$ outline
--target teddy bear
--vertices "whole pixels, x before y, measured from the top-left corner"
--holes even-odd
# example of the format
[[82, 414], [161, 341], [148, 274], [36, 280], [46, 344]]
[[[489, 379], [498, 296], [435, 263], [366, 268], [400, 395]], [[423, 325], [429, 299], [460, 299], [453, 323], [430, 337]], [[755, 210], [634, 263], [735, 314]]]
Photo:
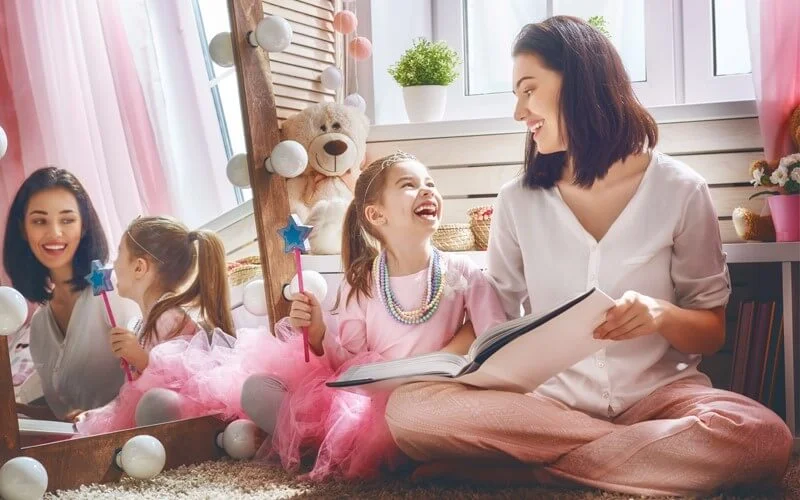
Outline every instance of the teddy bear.
[[[732, 214], [732, 219], [736, 233], [742, 240], [752, 241], [772, 242], [776, 240], [775, 231], [770, 214], [758, 214], [746, 208], [736, 207]], [[796, 148], [800, 149], [800, 105], [793, 112], [789, 120], [789, 133]], [[779, 161], [768, 162], [764, 160], [757, 160], [750, 165], [750, 170], [751, 177], [755, 171], [760, 169], [764, 172], [771, 172], [778, 166]]]
[[357, 108], [337, 103], [326, 102], [313, 105], [291, 116], [283, 122], [281, 129], [282, 140], [295, 140], [307, 150], [308, 163], [304, 172], [298, 176], [287, 180], [288, 198], [291, 212], [296, 214], [305, 224], [313, 226], [309, 239], [310, 252], [314, 254], [337, 254], [341, 252], [342, 226], [345, 214], [353, 195], [355, 183], [365, 159], [367, 138], [370, 127], [368, 118]]

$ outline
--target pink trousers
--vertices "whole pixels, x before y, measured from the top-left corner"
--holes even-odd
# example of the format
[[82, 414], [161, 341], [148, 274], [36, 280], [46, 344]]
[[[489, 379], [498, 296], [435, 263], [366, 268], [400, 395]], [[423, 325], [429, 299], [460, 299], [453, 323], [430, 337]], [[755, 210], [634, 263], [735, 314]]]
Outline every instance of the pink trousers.
[[637, 495], [692, 495], [708, 493], [732, 485], [780, 482], [787, 468], [793, 442], [789, 429], [775, 413], [756, 402], [741, 395], [709, 387], [690, 381], [679, 381], [656, 390], [611, 421], [598, 419], [545, 397], [477, 389], [453, 383], [419, 383], [402, 386], [391, 395], [386, 412], [387, 421], [397, 445], [410, 457], [419, 461], [460, 459], [477, 460], [516, 461], [542, 466], [535, 478], [543, 482], [557, 484], [566, 482]]

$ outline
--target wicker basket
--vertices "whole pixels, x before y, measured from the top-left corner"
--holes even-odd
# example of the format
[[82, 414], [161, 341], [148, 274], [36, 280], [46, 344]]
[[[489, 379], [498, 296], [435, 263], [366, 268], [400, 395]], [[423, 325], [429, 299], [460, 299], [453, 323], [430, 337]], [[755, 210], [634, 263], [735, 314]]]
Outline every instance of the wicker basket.
[[472, 250], [475, 245], [475, 240], [469, 224], [465, 223], [459, 223], [455, 224], [442, 224], [434, 234], [432, 240], [435, 247], [442, 251], [465, 251]]
[[262, 272], [262, 269], [260, 265], [260, 259], [257, 255], [252, 257], [247, 257], [227, 264], [228, 270], [228, 276], [230, 285], [234, 287], [248, 282], [260, 276]]
[[470, 226], [475, 238], [476, 245], [479, 250], [486, 250], [488, 247], [490, 228], [493, 209], [492, 205], [485, 205], [472, 208], [468, 212], [470, 220]]

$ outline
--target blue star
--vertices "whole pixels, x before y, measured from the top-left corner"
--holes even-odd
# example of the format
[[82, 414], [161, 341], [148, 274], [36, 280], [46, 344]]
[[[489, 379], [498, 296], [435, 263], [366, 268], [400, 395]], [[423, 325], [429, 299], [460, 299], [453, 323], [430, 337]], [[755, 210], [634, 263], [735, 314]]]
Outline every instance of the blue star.
[[308, 237], [313, 228], [312, 226], [302, 225], [296, 214], [290, 214], [288, 220], [288, 225], [278, 230], [278, 232], [284, 240], [284, 252], [289, 253], [296, 249], [304, 253], [309, 251]]
[[91, 264], [92, 272], [84, 277], [91, 284], [94, 296], [99, 296], [103, 291], [108, 292], [113, 291], [114, 288], [110, 278], [112, 270], [103, 268], [99, 260], [93, 260]]

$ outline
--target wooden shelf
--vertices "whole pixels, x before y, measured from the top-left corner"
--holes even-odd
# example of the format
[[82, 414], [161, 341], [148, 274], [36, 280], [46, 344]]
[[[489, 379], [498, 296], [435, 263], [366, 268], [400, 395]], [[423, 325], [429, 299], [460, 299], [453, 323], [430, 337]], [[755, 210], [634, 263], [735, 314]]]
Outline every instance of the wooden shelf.
[[[763, 243], [759, 242], [744, 242], [740, 243], [723, 244], [723, 251], [727, 254], [727, 263], [792, 262], [800, 261], [800, 242]], [[305, 255], [302, 257], [304, 269], [317, 271], [323, 274], [337, 274], [342, 272], [340, 255]], [[481, 268], [486, 268], [486, 251], [468, 251], [458, 253], [469, 257]]]

